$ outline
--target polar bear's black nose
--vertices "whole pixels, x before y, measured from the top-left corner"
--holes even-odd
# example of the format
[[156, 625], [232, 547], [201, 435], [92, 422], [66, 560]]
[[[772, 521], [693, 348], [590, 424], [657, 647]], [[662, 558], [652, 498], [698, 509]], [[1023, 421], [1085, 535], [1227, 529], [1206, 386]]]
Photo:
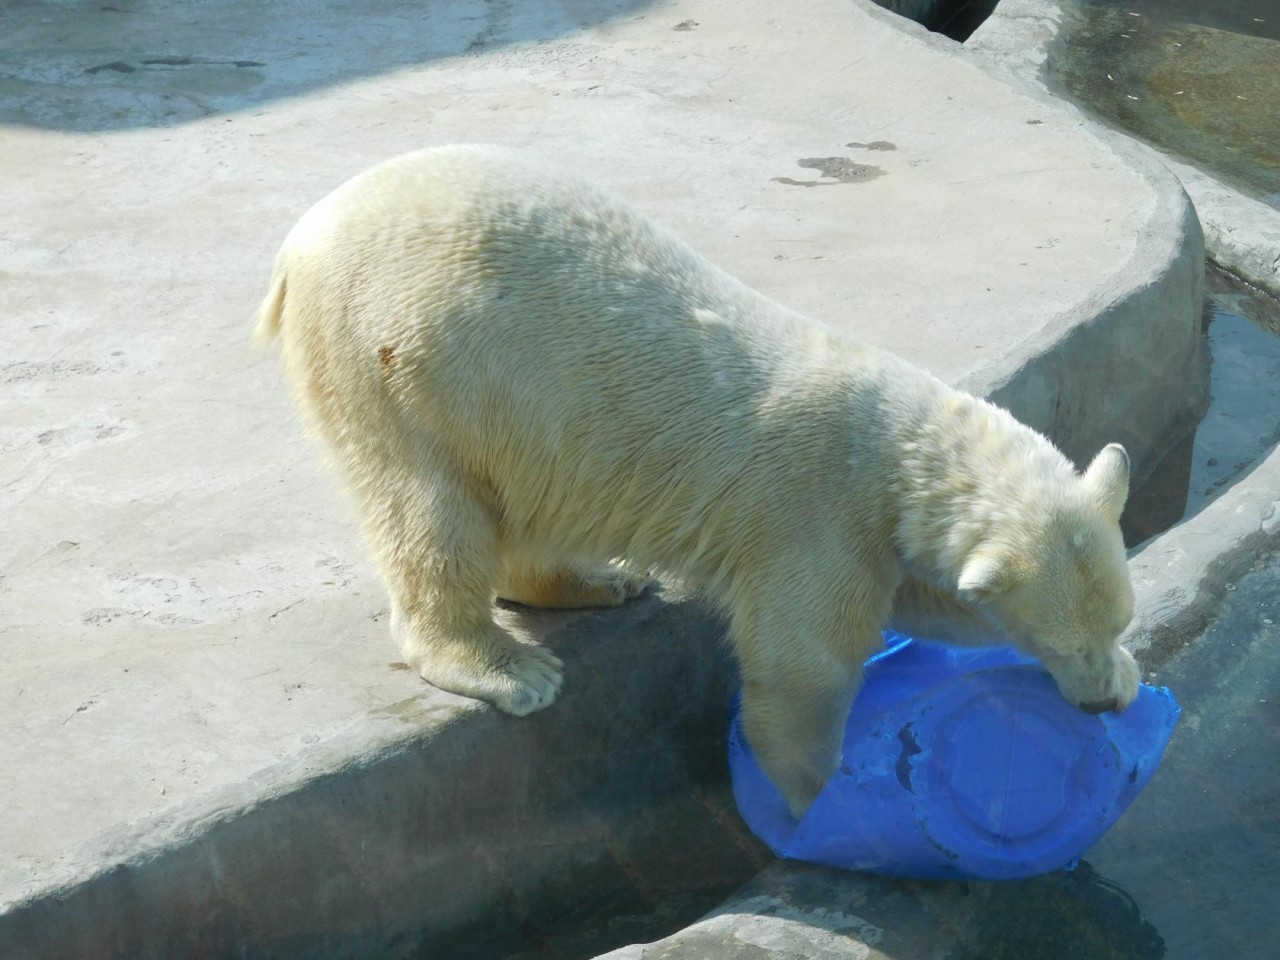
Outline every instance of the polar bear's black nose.
[[1116, 711], [1118, 707], [1117, 699], [1113, 698], [1108, 700], [1080, 704], [1080, 709], [1086, 712], [1094, 715], [1108, 712]]

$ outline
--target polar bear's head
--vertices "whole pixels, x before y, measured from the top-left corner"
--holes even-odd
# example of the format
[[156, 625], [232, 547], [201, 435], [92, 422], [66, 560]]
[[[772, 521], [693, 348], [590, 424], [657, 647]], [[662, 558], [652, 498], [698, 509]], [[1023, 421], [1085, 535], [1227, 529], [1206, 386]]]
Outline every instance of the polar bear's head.
[[1033, 521], [1023, 517], [983, 544], [966, 560], [958, 581], [959, 594], [993, 619], [1013, 643], [1043, 662], [1066, 700], [1092, 713], [1124, 709], [1136, 697], [1139, 681], [1138, 664], [1118, 642], [1133, 614], [1133, 596], [1119, 520], [1129, 489], [1129, 460], [1122, 446], [1112, 443], [1098, 454], [1083, 475], [1072, 478], [1071, 486], [1056, 492], [1053, 502], [1041, 504]]

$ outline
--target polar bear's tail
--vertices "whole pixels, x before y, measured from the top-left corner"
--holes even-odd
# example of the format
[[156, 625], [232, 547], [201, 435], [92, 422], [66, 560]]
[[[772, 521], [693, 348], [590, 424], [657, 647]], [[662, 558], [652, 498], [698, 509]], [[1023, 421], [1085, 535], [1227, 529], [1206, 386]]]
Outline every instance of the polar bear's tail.
[[256, 326], [252, 338], [255, 346], [264, 346], [270, 343], [280, 334], [283, 311], [286, 293], [286, 276], [283, 267], [279, 263], [273, 273], [270, 290], [258, 310]]

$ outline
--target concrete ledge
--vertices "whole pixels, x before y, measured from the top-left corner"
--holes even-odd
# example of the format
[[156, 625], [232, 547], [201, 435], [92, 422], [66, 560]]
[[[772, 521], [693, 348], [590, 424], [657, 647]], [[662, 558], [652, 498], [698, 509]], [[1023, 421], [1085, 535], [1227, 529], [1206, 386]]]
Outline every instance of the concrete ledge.
[[521, 722], [464, 699], [433, 691], [387, 705], [292, 761], [96, 839], [75, 853], [74, 870], [97, 864], [97, 870], [8, 903], [0, 918], [0, 955], [10, 960], [248, 956], [292, 957], [505, 955], [540, 944], [557, 950], [573, 946], [574, 924], [605, 908], [624, 916], [654, 911], [657, 899], [717, 900], [770, 859], [737, 818], [724, 776], [728, 706], [735, 674], [724, 648], [715, 642], [721, 626], [696, 599], [650, 597], [614, 614], [577, 618], [508, 616], [515, 629], [538, 629], [579, 681], [552, 710]]
[[[258, 6], [243, 0], [212, 31], [162, 5], [139, 12], [131, 32], [20, 7], [5, 21], [31, 58], [0, 95], [5, 170], [30, 187], [0, 211], [0, 353], [0, 513], [21, 518], [0, 553], [0, 738], [8, 814], [0, 840], [0, 956], [23, 957], [405, 953], [534, 927], [573, 891], [584, 911], [652, 900], [655, 889], [709, 889], [754, 870], [759, 854], [724, 801], [723, 726], [733, 671], [705, 609], [682, 597], [584, 618], [530, 617], [525, 626], [570, 656], [565, 700], [547, 714], [517, 722], [427, 688], [392, 662], [381, 595], [339, 500], [287, 407], [272, 359], [251, 356], [243, 344], [276, 244], [303, 209], [346, 176], [390, 155], [430, 143], [485, 139], [534, 148], [612, 186], [738, 276], [781, 301], [1003, 401], [1082, 460], [1109, 439], [1125, 439], [1138, 464], [1152, 462], [1204, 400], [1199, 334], [1201, 241], [1176, 181], [1044, 94], [1003, 80], [1001, 70], [882, 11], [844, 0], [806, 0], [783, 11], [764, 0], [595, 5], [584, 20], [576, 3], [517, 3], [476, 21], [457, 3], [348, 22], [345, 4], [307, 6], [317, 28], [260, 31]], [[395, 38], [392, 72], [380, 59], [378, 38]]]
[[1280, 551], [1280, 449], [1275, 447], [1195, 515], [1138, 548], [1129, 562], [1138, 601], [1133, 622], [1124, 640], [1146, 669], [1156, 670], [1192, 636], [1197, 635], [1211, 619], [1224, 595], [1235, 587], [1233, 581], [1254, 567], [1256, 561]]
[[[1157, 214], [1142, 233], [1139, 244], [1160, 266], [1145, 276], [1139, 262], [1097, 290], [1094, 296], [1056, 324], [1030, 334], [1018, 344], [1018, 354], [1002, 358], [1009, 373], [1000, 373], [996, 362], [962, 380], [959, 385], [1009, 408], [1023, 421], [1049, 436], [1079, 465], [1108, 442], [1122, 442], [1132, 454], [1132, 487], [1138, 487], [1167, 452], [1196, 426], [1208, 403], [1208, 350], [1198, 331], [1200, 318], [1188, 314], [1187, 306], [1204, 302], [1204, 247], [1199, 221], [1185, 193], [1168, 180], [1162, 182]], [[1105, 138], [1109, 146], [1138, 169], [1149, 169], [1137, 148], [1117, 138]], [[1163, 323], [1151, 323], [1154, 317], [1169, 318]]]
[[1213, 260], [1232, 273], [1275, 297], [1280, 298], [1280, 211], [1261, 202], [1248, 198], [1205, 173], [1171, 157], [1164, 157], [1165, 162], [1180, 180], [1190, 197], [1202, 222], [1208, 251]]

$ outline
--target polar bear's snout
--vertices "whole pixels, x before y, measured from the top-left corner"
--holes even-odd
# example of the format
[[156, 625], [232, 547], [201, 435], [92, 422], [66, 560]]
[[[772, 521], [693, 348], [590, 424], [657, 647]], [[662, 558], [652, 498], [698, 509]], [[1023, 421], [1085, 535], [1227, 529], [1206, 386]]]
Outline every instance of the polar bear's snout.
[[1046, 660], [1045, 664], [1065, 699], [1087, 713], [1123, 712], [1136, 697], [1139, 684], [1139, 667], [1129, 652], [1117, 644], [1113, 649], [1096, 658], [1100, 663], [1091, 663], [1095, 658], [1087, 656]]

